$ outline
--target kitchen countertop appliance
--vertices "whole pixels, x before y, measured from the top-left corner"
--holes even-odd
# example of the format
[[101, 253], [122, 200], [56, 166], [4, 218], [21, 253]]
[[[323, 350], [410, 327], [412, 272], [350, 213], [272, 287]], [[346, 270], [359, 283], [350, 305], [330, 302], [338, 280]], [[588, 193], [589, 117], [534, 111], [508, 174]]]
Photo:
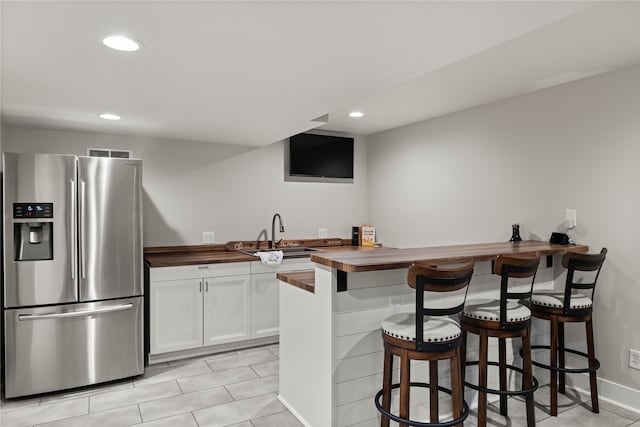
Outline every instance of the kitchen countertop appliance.
[[4, 397], [10, 398], [83, 386], [138, 375], [144, 373], [143, 352], [143, 281], [142, 240], [142, 164], [140, 160], [39, 154], [5, 153], [3, 157], [3, 244], [4, 252], [3, 313]]

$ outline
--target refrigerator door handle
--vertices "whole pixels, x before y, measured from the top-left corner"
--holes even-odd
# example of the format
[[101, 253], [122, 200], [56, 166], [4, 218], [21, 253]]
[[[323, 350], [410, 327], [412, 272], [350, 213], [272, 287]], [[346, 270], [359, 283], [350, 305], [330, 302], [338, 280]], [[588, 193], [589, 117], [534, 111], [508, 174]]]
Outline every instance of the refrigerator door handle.
[[134, 306], [130, 303], [124, 304], [106, 307], [90, 310], [75, 311], [60, 313], [49, 313], [36, 315], [26, 314], [18, 314], [18, 320], [21, 321], [66, 318], [86, 316], [96, 314], [100, 314], [112, 312], [128, 310]]
[[76, 208], [76, 189], [74, 180], [70, 180], [70, 203], [69, 214], [70, 218], [71, 242], [71, 279], [75, 280], [76, 276], [77, 266], [77, 254], [76, 250], [77, 240], [76, 217], [75, 206]]
[[80, 229], [79, 247], [80, 265], [80, 273], [81, 279], [86, 279], [86, 260], [84, 240], [85, 236], [84, 216], [85, 204], [85, 182], [80, 179], [79, 213], [78, 217]]

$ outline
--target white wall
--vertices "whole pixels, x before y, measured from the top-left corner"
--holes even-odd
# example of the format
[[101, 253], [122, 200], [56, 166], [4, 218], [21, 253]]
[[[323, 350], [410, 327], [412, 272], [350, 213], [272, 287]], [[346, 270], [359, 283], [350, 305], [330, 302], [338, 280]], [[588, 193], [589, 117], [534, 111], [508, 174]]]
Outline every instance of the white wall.
[[319, 227], [328, 228], [330, 237], [350, 238], [351, 226], [366, 222], [366, 146], [363, 138], [355, 138], [355, 176], [352, 184], [284, 182], [284, 143], [280, 142], [261, 148], [242, 147], [233, 145], [186, 142], [108, 134], [18, 127], [5, 125], [2, 149], [7, 152], [59, 153], [85, 155], [87, 147], [132, 149], [134, 156], [143, 160], [144, 212], [144, 246], [201, 244], [202, 231], [214, 231], [217, 244], [233, 240], [251, 240], [257, 238], [261, 230], [266, 229], [271, 233], [271, 218], [278, 211], [282, 216], [286, 230], [284, 238], [317, 238]]
[[[640, 349], [640, 185], [639, 169], [640, 129], [640, 67], [635, 66], [541, 91], [530, 95], [513, 98], [381, 133], [368, 137], [369, 221], [376, 226], [381, 240], [387, 245], [405, 247], [509, 240], [512, 222], [520, 222], [522, 238], [537, 237], [545, 240], [562, 225], [565, 208], [577, 209], [577, 238], [598, 252], [605, 245], [610, 251], [597, 288], [595, 311], [596, 346], [602, 365], [599, 375], [607, 380], [640, 390], [640, 371], [628, 369], [629, 348]], [[583, 348], [582, 329], [570, 328], [572, 338]]]

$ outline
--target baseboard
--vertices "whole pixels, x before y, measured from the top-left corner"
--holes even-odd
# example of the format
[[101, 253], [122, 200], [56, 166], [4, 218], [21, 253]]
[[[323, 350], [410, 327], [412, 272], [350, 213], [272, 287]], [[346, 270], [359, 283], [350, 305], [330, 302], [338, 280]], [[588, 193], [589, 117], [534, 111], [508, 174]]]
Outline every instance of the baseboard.
[[306, 421], [280, 394], [277, 395], [278, 399], [298, 420], [304, 427], [312, 427], [311, 424]]
[[[599, 399], [623, 408], [630, 411], [640, 414], [640, 391], [599, 377], [597, 382]], [[567, 385], [578, 393], [588, 396], [590, 396], [590, 386], [588, 374], [574, 374], [567, 377]]]
[[194, 349], [184, 350], [151, 355], [147, 355], [147, 364], [150, 365], [196, 357], [198, 357], [235, 350], [240, 350], [253, 347], [278, 343], [279, 341], [279, 335], [257, 338], [241, 341], [236, 341], [212, 346], [202, 347], [198, 347]]

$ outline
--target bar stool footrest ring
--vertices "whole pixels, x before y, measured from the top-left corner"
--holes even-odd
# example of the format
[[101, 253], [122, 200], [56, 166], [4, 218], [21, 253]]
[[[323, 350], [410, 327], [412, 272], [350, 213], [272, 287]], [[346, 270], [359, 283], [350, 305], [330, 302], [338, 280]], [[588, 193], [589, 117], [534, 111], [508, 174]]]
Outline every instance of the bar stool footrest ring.
[[[594, 358], [594, 368], [572, 368], [552, 367], [551, 365], [531, 360], [534, 366], [558, 372], [571, 373], [589, 373], [596, 372], [600, 368], [600, 364], [599, 360]], [[589, 355], [586, 353], [571, 349], [565, 347], [564, 351], [569, 353], [589, 359]], [[531, 347], [531, 349], [545, 349], [550, 351], [551, 347], [548, 345], [536, 345]]]
[[[462, 411], [462, 415], [459, 417], [446, 422], [436, 423], [426, 423], [402, 418], [384, 409], [380, 401], [384, 390], [380, 389], [374, 397], [375, 405], [379, 412], [396, 422], [414, 427], [451, 427], [461, 423], [466, 419], [469, 414], [469, 409], [466, 401], [462, 401], [463, 406]], [[420, 387], [427, 388], [431, 387], [429, 383], [415, 382], [411, 382], [410, 387]], [[452, 391], [449, 389], [438, 385], [438, 390], [450, 395], [452, 395]], [[391, 385], [391, 390], [400, 388], [399, 382]]]
[[[532, 387], [521, 390], [501, 390], [482, 387], [465, 381], [464, 385], [478, 391], [491, 394], [514, 396], [525, 396], [533, 393], [539, 388], [539, 384], [536, 378], [532, 374]], [[524, 375], [523, 369], [512, 365], [505, 365], [506, 368]], [[473, 361], [469, 362], [466, 362], [465, 366], [474, 365], [479, 365], [479, 361]], [[488, 361], [487, 364], [493, 366], [500, 366], [498, 362]]]

